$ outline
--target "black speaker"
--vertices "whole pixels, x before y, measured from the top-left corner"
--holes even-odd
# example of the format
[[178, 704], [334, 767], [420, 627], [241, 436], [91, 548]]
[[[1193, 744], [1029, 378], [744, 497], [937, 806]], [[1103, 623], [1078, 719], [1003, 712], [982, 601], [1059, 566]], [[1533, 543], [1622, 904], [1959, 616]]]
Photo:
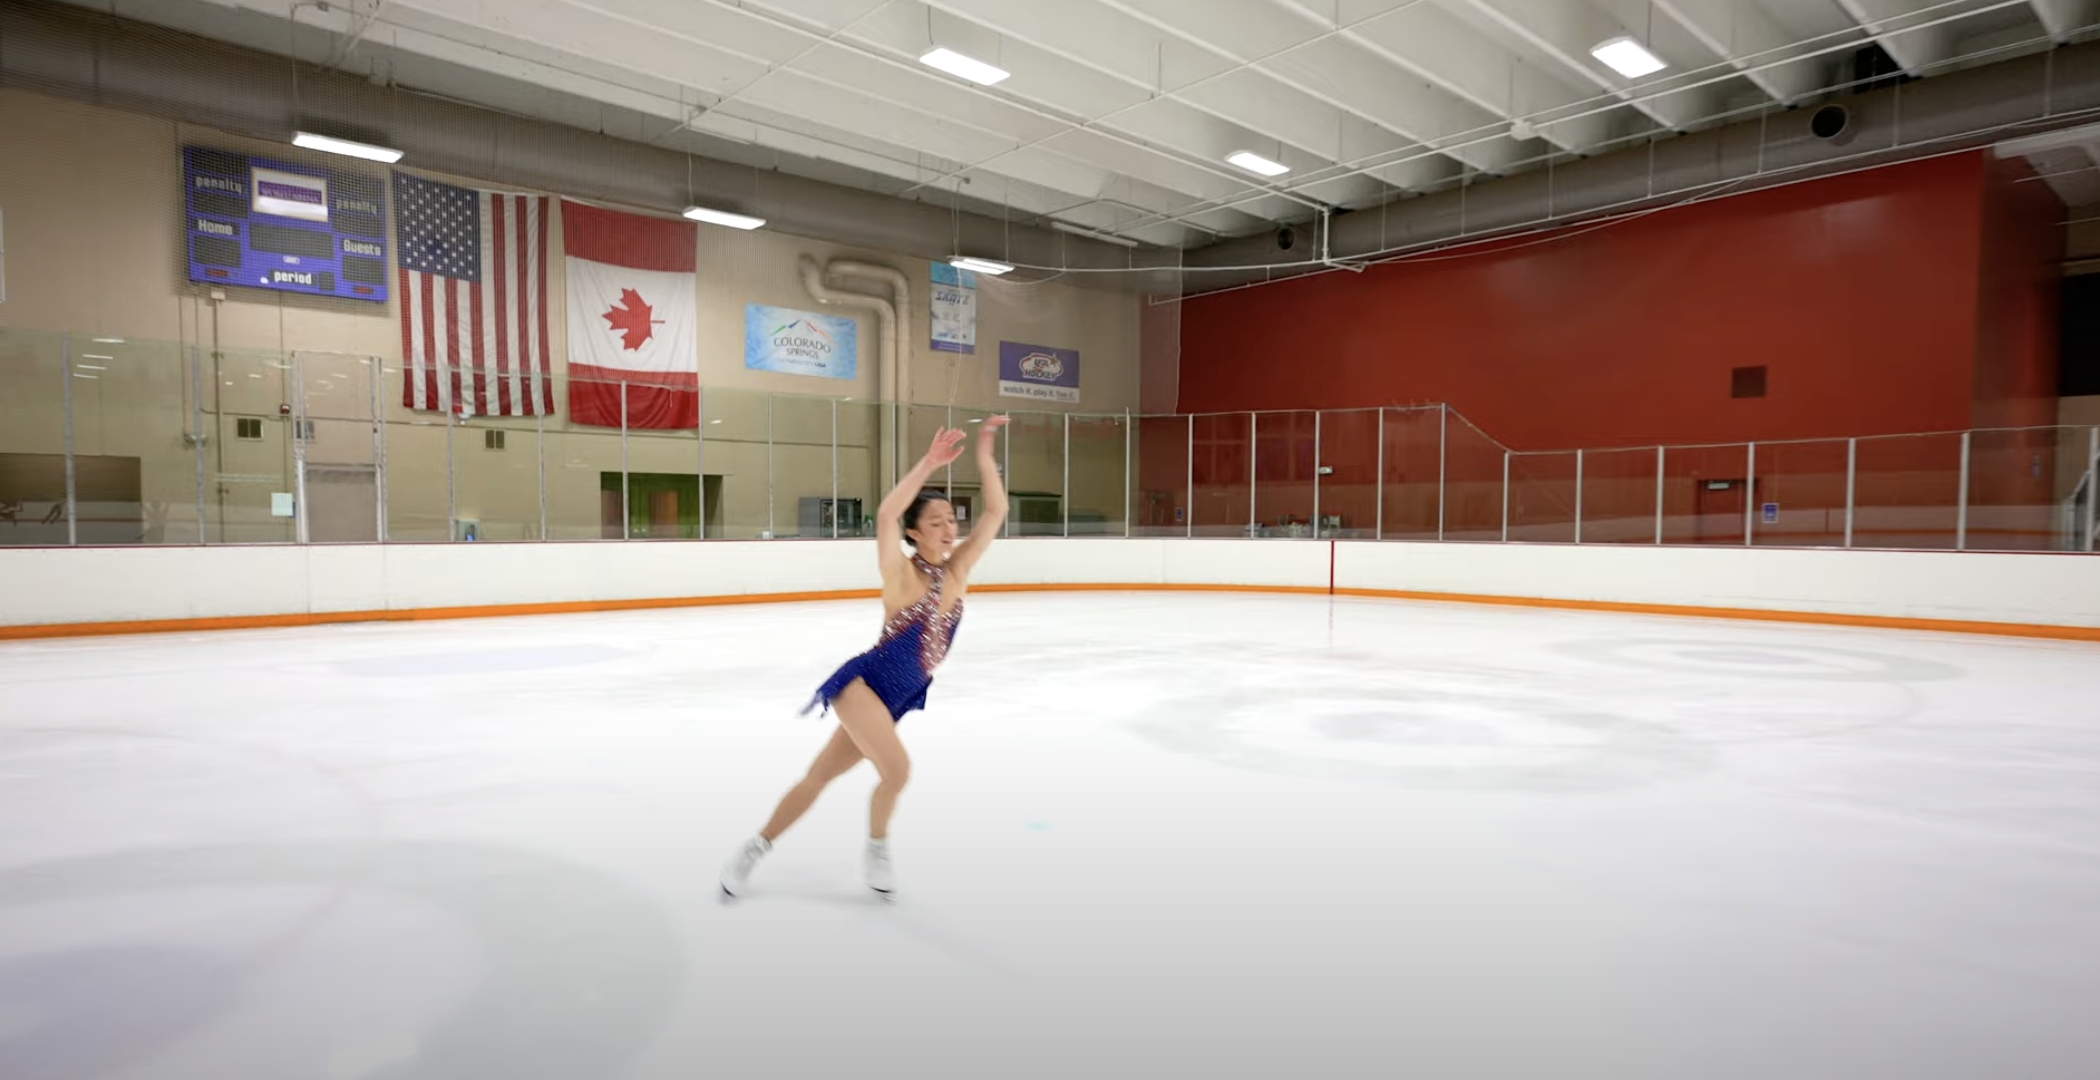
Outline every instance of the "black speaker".
[[1825, 140], [1834, 140], [1846, 133], [1850, 126], [1850, 112], [1842, 105], [1831, 104], [1823, 106], [1815, 110], [1810, 119], [1810, 131], [1815, 137]]
[[1295, 244], [1295, 232], [1290, 226], [1282, 226], [1276, 234], [1276, 242], [1279, 249], [1287, 251], [1293, 248]]

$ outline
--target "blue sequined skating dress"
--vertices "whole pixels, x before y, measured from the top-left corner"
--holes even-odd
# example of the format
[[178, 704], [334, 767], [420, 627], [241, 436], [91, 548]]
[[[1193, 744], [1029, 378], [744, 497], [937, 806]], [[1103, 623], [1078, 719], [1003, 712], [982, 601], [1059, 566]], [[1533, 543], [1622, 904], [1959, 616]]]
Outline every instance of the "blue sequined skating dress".
[[900, 721], [907, 712], [923, 709], [934, 670], [945, 657], [961, 620], [963, 604], [961, 600], [944, 616], [940, 611], [945, 571], [914, 552], [911, 562], [932, 580], [926, 595], [889, 618], [875, 647], [843, 664], [822, 686], [805, 709], [805, 714], [821, 705], [827, 713], [833, 700], [856, 679], [863, 679], [887, 707], [894, 721]]

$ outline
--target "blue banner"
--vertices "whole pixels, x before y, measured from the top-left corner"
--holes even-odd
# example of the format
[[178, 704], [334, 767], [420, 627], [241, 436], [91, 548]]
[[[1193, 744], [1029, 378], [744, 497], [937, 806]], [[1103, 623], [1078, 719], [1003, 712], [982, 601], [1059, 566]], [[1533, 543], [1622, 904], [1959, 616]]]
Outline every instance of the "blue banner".
[[1076, 405], [1080, 399], [1080, 354], [1075, 350], [1052, 348], [1012, 342], [1001, 342], [1000, 376], [999, 393], [1003, 396], [1018, 397]]
[[846, 380], [857, 379], [857, 325], [855, 320], [763, 305], [747, 304], [745, 364], [747, 369]]

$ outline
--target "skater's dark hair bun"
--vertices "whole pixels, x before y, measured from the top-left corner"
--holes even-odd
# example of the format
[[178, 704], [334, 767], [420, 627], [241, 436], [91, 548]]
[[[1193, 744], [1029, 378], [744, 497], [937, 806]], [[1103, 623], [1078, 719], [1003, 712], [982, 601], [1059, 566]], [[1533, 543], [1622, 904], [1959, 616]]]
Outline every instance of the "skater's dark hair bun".
[[909, 535], [910, 531], [916, 528], [925, 509], [936, 501], [950, 502], [949, 497], [943, 492], [927, 489], [918, 494], [903, 515], [903, 526], [906, 533], [906, 540], [915, 550], [918, 544]]

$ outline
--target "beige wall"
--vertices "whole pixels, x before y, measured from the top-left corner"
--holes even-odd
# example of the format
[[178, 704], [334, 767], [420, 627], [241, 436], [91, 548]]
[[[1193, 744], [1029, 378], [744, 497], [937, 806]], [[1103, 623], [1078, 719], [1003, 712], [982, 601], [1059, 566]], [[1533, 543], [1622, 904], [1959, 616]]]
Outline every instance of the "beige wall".
[[[0, 208], [5, 214], [7, 294], [0, 306], [0, 453], [54, 453], [63, 450], [63, 331], [76, 364], [99, 366], [73, 380], [76, 452], [140, 457], [154, 540], [193, 541], [198, 535], [196, 434], [206, 438], [204, 531], [214, 540], [289, 540], [290, 523], [269, 516], [270, 492], [290, 490], [291, 442], [279, 414], [292, 389], [287, 357], [300, 356], [307, 409], [318, 421], [309, 461], [371, 465], [372, 357], [382, 365], [377, 396], [386, 417], [387, 501], [394, 538], [439, 540], [449, 534], [448, 497], [493, 540], [540, 535], [540, 477], [544, 470], [550, 535], [569, 539], [600, 536], [599, 474], [622, 467], [618, 432], [568, 426], [565, 387], [544, 426], [536, 419], [483, 418], [448, 433], [443, 417], [401, 406], [399, 316], [396, 307], [226, 289], [222, 300], [186, 281], [180, 148], [191, 142], [341, 166], [358, 164], [257, 140], [13, 90], [0, 90]], [[869, 403], [879, 394], [876, 320], [860, 315], [858, 378], [844, 381], [744, 370], [744, 304], [759, 303], [822, 311], [799, 283], [797, 259], [846, 257], [894, 266], [912, 282], [910, 389], [917, 402], [905, 452], [913, 458], [952, 406], [959, 421], [1019, 405], [1040, 413], [1057, 407], [998, 396], [998, 343], [1003, 339], [1080, 350], [1083, 367], [1081, 412], [1116, 414], [1139, 407], [1140, 299], [1056, 282], [1032, 284], [981, 278], [977, 354], [965, 357], [931, 350], [929, 263], [771, 232], [699, 227], [699, 377], [708, 394], [701, 432], [637, 433], [625, 448], [632, 470], [719, 474], [728, 536], [794, 529], [798, 497], [832, 494], [832, 398], [854, 399], [838, 408], [838, 493], [875, 501], [882, 430]], [[1120, 515], [1123, 462], [1091, 424], [1076, 427], [1071, 489], [1081, 509]], [[1061, 417], [1016, 424], [1008, 475], [1031, 491], [1066, 490]], [[558, 300], [549, 316], [556, 373], [565, 371], [566, 318]], [[565, 296], [558, 215], [550, 261], [549, 296]], [[237, 438], [238, 417], [264, 417], [261, 440]], [[484, 450], [483, 428], [506, 429], [504, 449]], [[960, 488], [976, 482], [967, 465], [954, 479]]]

